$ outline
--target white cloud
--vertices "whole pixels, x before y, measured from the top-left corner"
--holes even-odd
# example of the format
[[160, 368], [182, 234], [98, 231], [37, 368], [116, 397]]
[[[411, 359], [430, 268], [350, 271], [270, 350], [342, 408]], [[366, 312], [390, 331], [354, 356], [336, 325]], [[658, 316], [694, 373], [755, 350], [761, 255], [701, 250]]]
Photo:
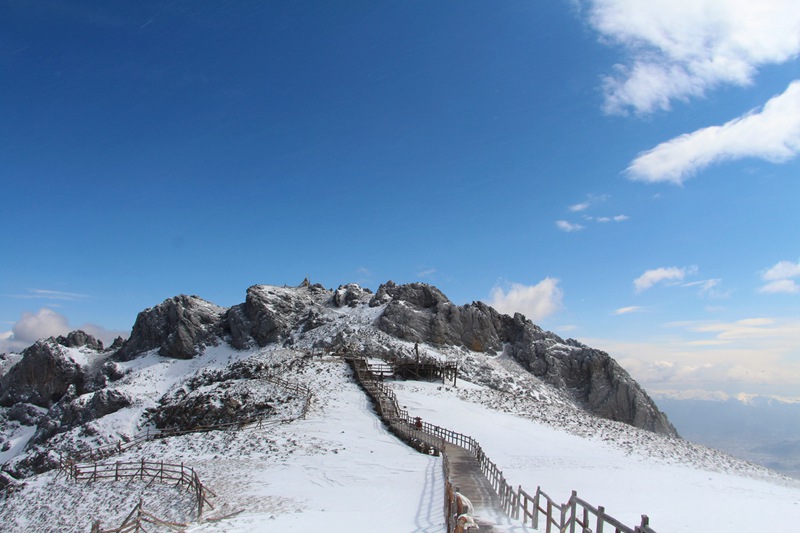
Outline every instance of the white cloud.
[[584, 229], [584, 226], [576, 223], [574, 224], [567, 221], [561, 220], [556, 221], [556, 226], [561, 230], [567, 232], [575, 232]]
[[800, 262], [796, 263], [789, 261], [781, 261], [767, 270], [762, 274], [762, 278], [767, 281], [787, 279], [795, 277], [800, 277]]
[[768, 282], [758, 290], [762, 293], [773, 294], [780, 293], [791, 294], [800, 292], [800, 286], [791, 278], [800, 277], [800, 262], [796, 263], [789, 261], [781, 261], [763, 272], [761, 276], [764, 281]]
[[20, 351], [40, 339], [67, 334], [76, 329], [81, 329], [108, 345], [118, 336], [127, 337], [129, 332], [110, 330], [95, 324], [87, 323], [77, 328], [71, 327], [66, 316], [47, 308], [42, 308], [35, 313], [25, 311], [14, 325], [10, 331], [0, 332], [0, 353]]
[[417, 277], [422, 278], [426, 278], [430, 277], [437, 272], [437, 269], [433, 268], [429, 269], [427, 269], [417, 273]]
[[643, 312], [644, 308], [640, 306], [627, 306], [629, 307], [624, 307], [617, 309], [612, 313], [615, 315], [621, 315], [625, 314]]
[[767, 283], [759, 289], [759, 292], [769, 294], [777, 294], [781, 293], [786, 294], [792, 294], [800, 292], [800, 286], [793, 280], [787, 279], [785, 280], [778, 280]]
[[610, 217], [605, 216], [603, 217], [598, 217], [596, 220], [601, 223], [605, 223], [613, 221], [616, 222], [621, 222], [626, 221], [630, 218], [626, 215], [616, 215], [618, 216]]
[[501, 313], [512, 315], [517, 312], [522, 314], [532, 321], [540, 320], [562, 309], [563, 294], [558, 285], [559, 279], [548, 277], [537, 284], [529, 286], [513, 283], [507, 293], [499, 286], [494, 287], [491, 292], [489, 304]]
[[672, 101], [702, 96], [709, 90], [725, 84], [750, 85], [760, 66], [793, 60], [800, 52], [800, 3], [795, 0], [700, 0], [686, 1], [664, 0], [586, 0], [590, 23], [601, 35], [606, 42], [620, 46], [629, 54], [626, 64], [616, 66], [616, 72], [604, 79], [605, 108], [608, 113], [626, 113], [629, 109], [641, 114], [659, 110], [669, 110]]
[[786, 161], [795, 157], [800, 153], [800, 80], [791, 83], [785, 92], [770, 99], [760, 111], [753, 111], [719, 126], [711, 126], [675, 138], [639, 155], [630, 165], [626, 171], [630, 179], [648, 182], [668, 182], [680, 184], [699, 170], [715, 163], [751, 157], [758, 158], [777, 163]]
[[676, 332], [667, 336], [657, 336], [646, 342], [617, 339], [578, 339], [586, 344], [605, 350], [638, 380], [648, 387], [659, 388], [722, 390], [732, 393], [748, 392], [797, 396], [800, 379], [800, 360], [796, 341], [800, 333], [800, 320], [791, 318], [758, 317], [726, 322], [690, 322], [667, 324]]
[[640, 277], [634, 280], [634, 286], [637, 293], [644, 291], [659, 283], [666, 282], [678, 282], [683, 280], [687, 273], [692, 273], [695, 269], [690, 269], [674, 267], [662, 267], [645, 271]]
[[43, 308], [35, 313], [25, 312], [15, 324], [12, 330], [14, 340], [30, 344], [39, 339], [54, 336], [63, 335], [69, 333], [69, 323], [66, 317], [58, 313], [47, 308]]
[[583, 211], [589, 208], [590, 204], [590, 202], [586, 201], [588, 202], [584, 202], [570, 206], [569, 207], [568, 209], [573, 212], [578, 212]]

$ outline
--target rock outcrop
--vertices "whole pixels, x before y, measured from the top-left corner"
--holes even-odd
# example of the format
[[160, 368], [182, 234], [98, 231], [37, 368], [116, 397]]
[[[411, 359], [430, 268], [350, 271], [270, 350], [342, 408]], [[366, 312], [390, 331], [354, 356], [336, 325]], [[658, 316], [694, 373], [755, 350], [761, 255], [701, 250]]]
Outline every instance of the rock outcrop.
[[132, 404], [128, 396], [114, 389], [103, 389], [77, 398], [72, 388], [55, 404], [49, 410], [46, 415], [39, 420], [36, 432], [29, 444], [42, 444], [58, 433], [62, 433], [78, 426], [115, 412]]
[[540, 379], [554, 386], [568, 391], [578, 403], [594, 414], [668, 435], [678, 435], [675, 429], [638, 384], [606, 353], [586, 346], [572, 339], [564, 340], [552, 333], [544, 331], [520, 314], [513, 316], [503, 315], [480, 301], [459, 307], [452, 303], [436, 288], [420, 283], [399, 286], [391, 282], [380, 287], [370, 305], [387, 304], [377, 323], [378, 327], [387, 334], [409, 341], [427, 343], [437, 346], [449, 345], [462, 346], [474, 351], [497, 353], [503, 351]]
[[52, 339], [38, 341], [24, 351], [22, 359], [7, 372], [0, 380], [0, 406], [7, 407], [19, 402], [28, 403], [47, 408], [60, 399], [72, 385], [79, 394], [84, 392], [87, 379], [86, 369], [70, 357], [66, 349]]
[[225, 315], [221, 328], [230, 335], [230, 344], [239, 350], [255, 344], [262, 347], [268, 344], [284, 342], [299, 325], [318, 318], [320, 309], [331, 297], [331, 292], [320, 285], [305, 283], [299, 287], [279, 287], [263, 285], [255, 285], [248, 288], [245, 303], [231, 307]]
[[55, 339], [58, 344], [67, 347], [86, 347], [98, 351], [104, 350], [102, 341], [98, 340], [93, 336], [81, 330], [76, 330], [71, 332], [66, 336], [59, 336]]
[[222, 331], [220, 321], [226, 310], [196, 296], [179, 295], [168, 299], [156, 306], [139, 313], [136, 320], [130, 337], [115, 354], [120, 361], [130, 360], [139, 354], [151, 350], [158, 349], [158, 355], [180, 359], [189, 359], [196, 355], [202, 347], [217, 344]]

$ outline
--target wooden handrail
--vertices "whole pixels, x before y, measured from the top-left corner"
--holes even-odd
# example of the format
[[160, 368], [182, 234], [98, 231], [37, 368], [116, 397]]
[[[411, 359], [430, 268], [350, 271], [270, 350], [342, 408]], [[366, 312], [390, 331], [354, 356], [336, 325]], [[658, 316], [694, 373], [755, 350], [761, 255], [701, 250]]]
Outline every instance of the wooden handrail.
[[[546, 533], [551, 533], [553, 525], [562, 533], [568, 526], [573, 533], [576, 525], [582, 527], [581, 531], [590, 531], [589, 514], [595, 517], [595, 532], [602, 532], [604, 525], [615, 527], [615, 533], [656, 533], [649, 525], [649, 518], [643, 514], [641, 524], [632, 528], [623, 524], [618, 520], [606, 514], [603, 507], [594, 507], [578, 497], [575, 490], [566, 504], [558, 504], [538, 487], [533, 498], [519, 486], [516, 490], [510, 485], [499, 468], [487, 456], [478, 442], [470, 436], [424, 422], [417, 431], [417, 440], [423, 440], [422, 434], [441, 442], [438, 449], [443, 455], [445, 478], [445, 499], [450, 498], [451, 490], [446, 452], [447, 442], [466, 449], [478, 459], [481, 470], [499, 497], [503, 510], [513, 518], [518, 520], [521, 511], [524, 525], [531, 518], [533, 527], [538, 528], [540, 513], [546, 515]], [[400, 409], [393, 391], [372, 373], [364, 356], [351, 356], [346, 359], [350, 362], [358, 382], [373, 400], [379, 415], [391, 429], [407, 434], [407, 430], [399, 429], [413, 424], [413, 420], [407, 411]], [[450, 512], [452, 502], [445, 501], [446, 513]], [[448, 532], [453, 531], [450, 517], [448, 513]], [[546, 508], [541, 506], [542, 497], [546, 503]], [[528, 509], [529, 502], [533, 506]]]

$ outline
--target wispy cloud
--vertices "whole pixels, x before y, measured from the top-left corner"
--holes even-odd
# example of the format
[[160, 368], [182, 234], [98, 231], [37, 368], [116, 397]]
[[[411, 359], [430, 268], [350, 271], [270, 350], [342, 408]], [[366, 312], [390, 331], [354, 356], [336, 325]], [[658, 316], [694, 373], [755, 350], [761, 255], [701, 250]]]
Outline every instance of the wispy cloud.
[[585, 210], [589, 208], [591, 204], [589, 203], [591, 202], [583, 202], [581, 203], [575, 204], [568, 207], [569, 211], [574, 212], [580, 212]]
[[507, 291], [498, 285], [491, 290], [489, 304], [502, 313], [509, 314], [520, 313], [533, 321], [540, 320], [555, 313], [563, 308], [563, 294], [558, 285], [559, 279], [549, 277], [534, 285], [527, 285], [512, 283]]
[[671, 0], [586, 0], [590, 23], [608, 43], [620, 46], [628, 55], [626, 62], [615, 66], [615, 73], [604, 78], [605, 110], [609, 113], [626, 113], [632, 111], [641, 114], [670, 109], [672, 101], [704, 96], [706, 91], [728, 84], [741, 86], [751, 84], [760, 66], [793, 60], [800, 52], [800, 4], [795, 0], [697, 0], [690, 2], [675, 2]]
[[435, 268], [429, 268], [431, 269], [426, 269], [421, 271], [417, 273], [417, 277], [422, 278], [429, 278], [434, 275], [437, 271], [437, 269]]
[[626, 215], [616, 215], [618, 216], [609, 217], [605, 216], [596, 218], [596, 221], [600, 223], [617, 222], [623, 222], [629, 220], [629, 217]]
[[27, 293], [20, 294], [6, 295], [9, 297], [21, 299], [40, 299], [55, 300], [72, 301], [85, 299], [90, 297], [89, 295], [77, 293], [42, 289], [27, 289]]
[[[580, 217], [583, 221], [588, 222], [608, 223], [609, 222], [623, 222], [630, 218], [626, 215], [622, 214], [614, 216], [603, 216], [597, 217], [584, 213], [595, 205], [605, 202], [609, 199], [609, 195], [605, 194], [600, 195], [588, 194], [586, 200], [567, 207], [568, 211], [575, 213], [581, 213]], [[586, 228], [582, 224], [559, 219], [556, 223], [557, 227], [563, 231], [570, 232], [582, 230]]]
[[637, 379], [649, 387], [688, 388], [700, 388], [704, 390], [725, 390], [731, 393], [747, 392], [797, 394], [797, 384], [800, 380], [800, 362], [797, 358], [797, 339], [800, 335], [800, 319], [765, 317], [757, 317], [731, 321], [679, 322], [665, 325], [673, 331], [667, 336], [661, 336], [649, 342], [602, 339], [578, 339], [583, 342], [607, 351]]
[[615, 315], [621, 315], [633, 313], [638, 313], [644, 311], [645, 308], [640, 306], [627, 306], [629, 307], [624, 307], [617, 309], [612, 313]]
[[647, 290], [657, 284], [675, 282], [679, 282], [683, 280], [687, 274], [695, 273], [696, 267], [683, 268], [673, 267], [661, 267], [645, 271], [641, 276], [634, 280], [633, 284], [637, 293]]
[[800, 151], [800, 81], [793, 81], [785, 92], [770, 99], [760, 111], [753, 111], [719, 126], [707, 127], [662, 143], [638, 156], [630, 165], [626, 172], [630, 179], [648, 182], [665, 182], [681, 184], [699, 170], [719, 162], [752, 157], [776, 163], [784, 162], [797, 156]]
[[556, 227], [561, 230], [565, 232], [574, 232], [579, 231], [584, 229], [583, 225], [576, 223], [571, 223], [567, 221], [563, 220], [556, 220]]
[[780, 261], [775, 265], [764, 271], [761, 276], [763, 280], [767, 282], [759, 290], [759, 292], [769, 294], [776, 294], [780, 293], [787, 294], [792, 294], [800, 292], [800, 287], [793, 278], [800, 277], [800, 262], [796, 263], [789, 261]]
[[127, 337], [129, 332], [110, 330], [96, 324], [87, 323], [77, 328], [71, 327], [68, 318], [64, 315], [48, 308], [42, 308], [35, 312], [24, 312], [12, 326], [10, 331], [0, 332], [0, 352], [21, 350], [40, 339], [53, 336], [64, 335], [75, 329], [80, 329], [96, 337], [108, 345], [118, 336]]

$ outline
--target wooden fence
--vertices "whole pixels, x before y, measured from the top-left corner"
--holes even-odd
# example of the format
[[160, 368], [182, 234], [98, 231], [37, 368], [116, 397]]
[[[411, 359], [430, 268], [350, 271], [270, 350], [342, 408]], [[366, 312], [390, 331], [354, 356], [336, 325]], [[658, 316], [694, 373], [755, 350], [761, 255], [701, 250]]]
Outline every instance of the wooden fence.
[[145, 524], [151, 524], [160, 527], [165, 527], [174, 531], [183, 531], [190, 525], [186, 524], [168, 521], [159, 518], [144, 510], [142, 499], [125, 519], [119, 527], [110, 529], [102, 529], [100, 520], [93, 521], [91, 533], [137, 533], [146, 531]]
[[[546, 533], [557, 532], [602, 533], [613, 529], [614, 533], [656, 533], [649, 525], [649, 519], [646, 515], [642, 516], [640, 525], [631, 527], [606, 514], [603, 506], [595, 507], [578, 497], [575, 490], [566, 504], [558, 504], [538, 487], [534, 496], [530, 496], [521, 486], [514, 489], [505, 478], [502, 471], [487, 456], [478, 442], [470, 436], [414, 419], [404, 410], [400, 409], [394, 392], [370, 372], [366, 359], [356, 356], [347, 359], [351, 366], [358, 381], [374, 401], [376, 410], [393, 432], [419, 449], [427, 446], [445, 455], [445, 506], [448, 522], [448, 531], [454, 531], [451, 527], [454, 491], [449, 478], [449, 468], [446, 457], [446, 443], [457, 445], [469, 451], [479, 462], [482, 471], [499, 497], [503, 510], [513, 519], [522, 519], [524, 525], [530, 520], [534, 528], [538, 528], [540, 515], [544, 515]], [[593, 519], [594, 528], [590, 527]]]
[[106, 481], [135, 480], [148, 481], [148, 486], [156, 482], [164, 483], [175, 482], [175, 486], [183, 486], [194, 495], [198, 519], [202, 517], [204, 506], [213, 507], [207, 496], [216, 496], [216, 494], [203, 484], [194, 469], [183, 464], [172, 464], [161, 462], [149, 462], [143, 459], [136, 462], [107, 462], [81, 463], [69, 462], [64, 466], [64, 470], [68, 477], [78, 481], [90, 482], [108, 480]]

